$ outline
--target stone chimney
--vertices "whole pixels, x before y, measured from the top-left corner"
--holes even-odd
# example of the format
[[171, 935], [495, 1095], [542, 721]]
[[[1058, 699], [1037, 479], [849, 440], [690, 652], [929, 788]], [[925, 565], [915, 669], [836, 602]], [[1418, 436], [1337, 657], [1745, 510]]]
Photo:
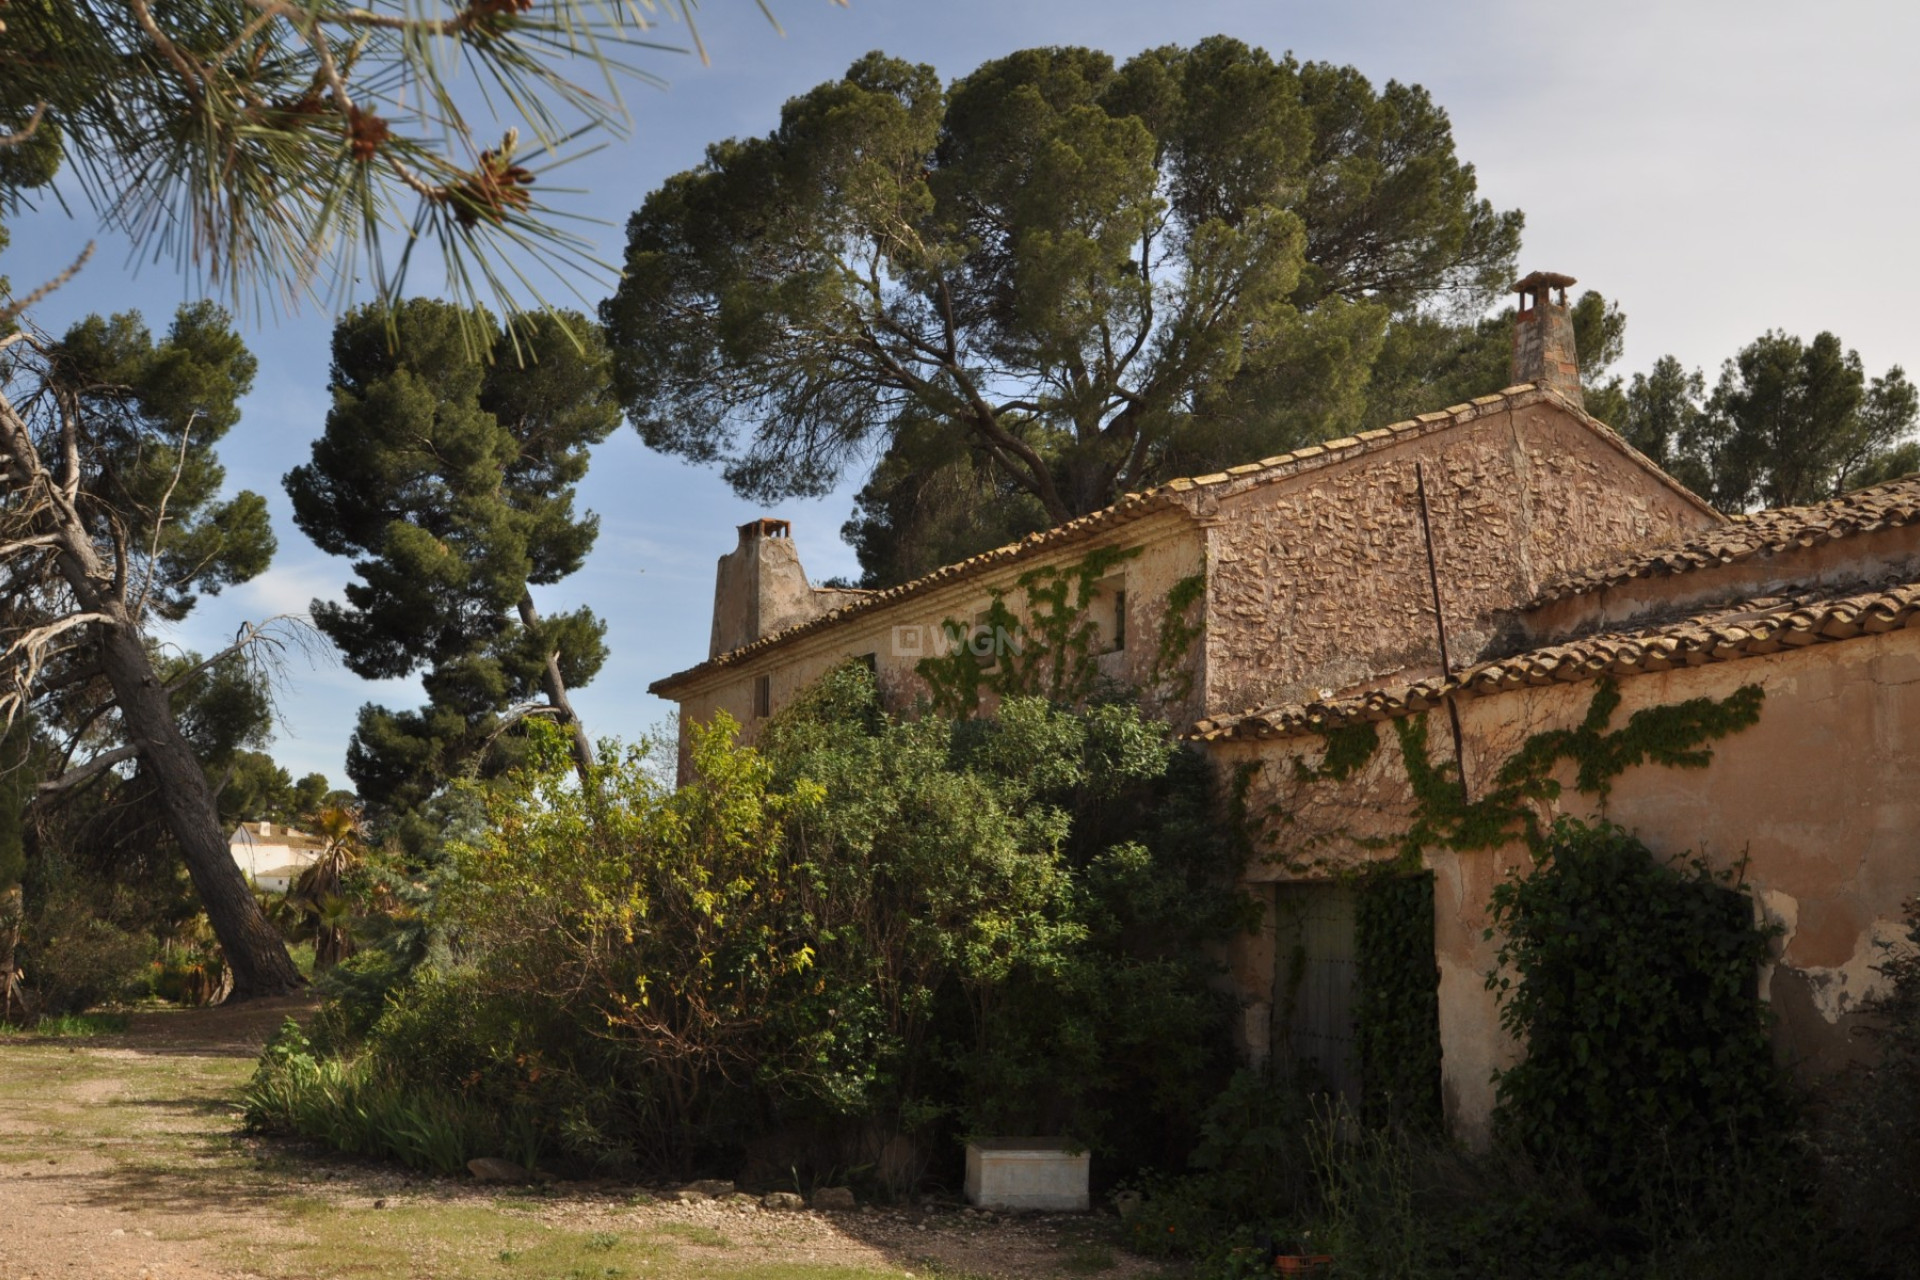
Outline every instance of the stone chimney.
[[718, 561], [710, 656], [716, 657], [816, 615], [811, 589], [795, 549], [788, 521], [761, 519], [740, 526], [738, 546]]
[[1533, 272], [1513, 286], [1520, 297], [1513, 333], [1511, 383], [1533, 383], [1557, 393], [1580, 409], [1584, 405], [1571, 311], [1564, 291], [1577, 282], [1572, 277], [1546, 272]]

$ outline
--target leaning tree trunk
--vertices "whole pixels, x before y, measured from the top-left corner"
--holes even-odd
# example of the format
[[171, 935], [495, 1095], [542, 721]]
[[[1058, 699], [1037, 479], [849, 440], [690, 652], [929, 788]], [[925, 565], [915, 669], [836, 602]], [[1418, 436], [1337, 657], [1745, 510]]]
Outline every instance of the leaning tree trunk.
[[[104, 672], [115, 693], [125, 731], [155, 781], [163, 816], [182, 852], [190, 877], [224, 953], [233, 978], [232, 999], [284, 994], [304, 984], [279, 932], [270, 924], [245, 879], [222, 832], [212, 793], [197, 757], [177, 725], [167, 693], [153, 669], [137, 631], [119, 618], [100, 629]], [[117, 612], [117, 602], [109, 602], [106, 609]]]
[[[104, 561], [74, 500], [74, 484], [62, 485], [49, 474], [24, 420], [0, 396], [0, 474], [37, 509], [31, 518], [41, 545], [52, 545], [60, 573], [100, 647], [103, 672], [113, 690], [127, 738], [156, 782], [161, 812], [179, 847], [211, 925], [225, 953], [236, 999], [286, 993], [304, 984], [279, 933], [270, 924], [232, 856], [200, 761], [177, 725], [169, 697], [152, 666], [139, 627], [125, 600], [125, 577]], [[69, 439], [63, 465], [70, 480], [78, 472], [77, 446]]]
[[[572, 732], [572, 750], [576, 771], [583, 784], [588, 783], [595, 759], [591, 743], [582, 723], [572, 707], [560, 668], [558, 651], [548, 650], [542, 679], [549, 704], [558, 713], [558, 717]], [[529, 592], [524, 589], [517, 608], [523, 624], [530, 630], [537, 629], [540, 619]]]
[[111, 583], [83, 529], [61, 520], [60, 571], [81, 607], [99, 618], [93, 628], [100, 644], [102, 671], [112, 688], [125, 733], [156, 784], [161, 814], [180, 849], [191, 879], [231, 971], [233, 1000], [288, 993], [305, 984], [277, 930], [270, 924], [245, 879], [222, 832], [213, 794], [194, 750], [179, 729], [168, 694], [154, 670], [140, 634], [123, 601], [102, 584]]

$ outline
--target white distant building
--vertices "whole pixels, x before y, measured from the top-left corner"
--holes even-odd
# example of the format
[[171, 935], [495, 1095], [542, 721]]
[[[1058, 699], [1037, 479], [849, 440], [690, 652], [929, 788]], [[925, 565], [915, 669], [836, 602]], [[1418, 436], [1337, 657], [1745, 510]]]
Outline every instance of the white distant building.
[[266, 821], [240, 824], [230, 836], [230, 848], [235, 861], [252, 884], [263, 890], [285, 893], [303, 870], [316, 863], [326, 847], [324, 841], [317, 837]]

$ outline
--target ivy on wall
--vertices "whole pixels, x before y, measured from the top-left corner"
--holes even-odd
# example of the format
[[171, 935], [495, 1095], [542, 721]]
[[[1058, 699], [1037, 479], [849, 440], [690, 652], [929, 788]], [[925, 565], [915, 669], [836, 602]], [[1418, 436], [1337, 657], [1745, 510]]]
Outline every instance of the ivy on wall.
[[[1676, 768], [1704, 768], [1712, 759], [1711, 743], [1757, 723], [1765, 692], [1757, 685], [1745, 685], [1723, 699], [1701, 698], [1638, 710], [1618, 729], [1609, 728], [1622, 700], [1616, 680], [1601, 677], [1578, 726], [1534, 733], [1494, 771], [1491, 788], [1469, 800], [1457, 760], [1434, 760], [1428, 752], [1428, 719], [1424, 713], [1391, 722], [1413, 804], [1407, 827], [1396, 837], [1361, 837], [1338, 831], [1337, 837], [1368, 851], [1392, 851], [1394, 863], [1406, 871], [1419, 867], [1422, 851], [1441, 848], [1460, 852], [1493, 849], [1518, 839], [1537, 855], [1545, 845], [1539, 810], [1564, 792], [1555, 771], [1563, 762], [1574, 765], [1574, 789], [1605, 804], [1615, 780], [1629, 769], [1647, 763]], [[1381, 739], [1377, 723], [1364, 722], [1322, 732], [1324, 748], [1317, 764], [1293, 760], [1293, 780], [1300, 785], [1348, 782], [1377, 756]], [[1295, 873], [1338, 868], [1326, 860], [1281, 856], [1279, 862]], [[1295, 815], [1278, 803], [1258, 815], [1266, 828], [1293, 824]], [[1308, 836], [1294, 844], [1312, 850], [1319, 842]]]
[[1385, 864], [1372, 864], [1355, 883], [1355, 1041], [1363, 1089], [1363, 1109], [1370, 1121], [1438, 1133], [1442, 1125], [1438, 987], [1439, 975], [1434, 952], [1434, 881], [1431, 873], [1407, 874]]
[[1529, 1047], [1526, 1059], [1498, 1075], [1497, 1129], [1535, 1154], [1570, 1167], [1603, 1204], [1614, 1209], [1683, 1208], [1731, 1163], [1784, 1158], [1788, 1095], [1767, 1034], [1767, 1015], [1753, 983], [1774, 932], [1756, 924], [1752, 901], [1701, 859], [1664, 863], [1624, 829], [1563, 819], [1550, 832], [1530, 874], [1512, 877], [1495, 889], [1490, 906], [1503, 940], [1488, 988], [1500, 994], [1502, 1026]]
[[[1097, 548], [1081, 561], [1067, 566], [1041, 565], [1022, 573], [1013, 583], [1025, 605], [1019, 613], [1009, 605], [1006, 591], [994, 590], [984, 615], [966, 622], [946, 618], [941, 625], [947, 652], [920, 659], [915, 670], [928, 686], [934, 711], [951, 719], [976, 715], [982, 695], [1041, 696], [1059, 704], [1081, 701], [1095, 692], [1102, 681], [1095, 644], [1101, 633], [1089, 612], [1098, 584], [1122, 563], [1140, 556], [1141, 546]], [[1160, 619], [1149, 682], [1170, 698], [1183, 698], [1192, 689], [1193, 673], [1184, 661], [1204, 628], [1205, 573], [1181, 579], [1170, 589]]]
[[1159, 623], [1150, 681], [1170, 701], [1184, 700], [1193, 692], [1194, 668], [1186, 659], [1205, 628], [1206, 573], [1202, 571], [1179, 580], [1169, 589]]
[[1493, 788], [1479, 800], [1466, 800], [1457, 761], [1433, 764], [1426, 754], [1426, 716], [1395, 722], [1416, 804], [1414, 820], [1398, 845], [1401, 859], [1416, 863], [1422, 850], [1435, 846], [1459, 851], [1486, 850], [1520, 838], [1536, 856], [1546, 847], [1536, 806], [1557, 800], [1563, 790], [1553, 771], [1563, 761], [1575, 765], [1574, 789], [1605, 804], [1614, 780], [1631, 768], [1647, 762], [1674, 768], [1705, 768], [1713, 757], [1707, 744], [1756, 724], [1765, 692], [1757, 685], [1745, 685], [1724, 699], [1700, 698], [1637, 710], [1619, 730], [1607, 729], [1622, 700], [1616, 680], [1600, 678], [1580, 725], [1532, 734], [1496, 771]]

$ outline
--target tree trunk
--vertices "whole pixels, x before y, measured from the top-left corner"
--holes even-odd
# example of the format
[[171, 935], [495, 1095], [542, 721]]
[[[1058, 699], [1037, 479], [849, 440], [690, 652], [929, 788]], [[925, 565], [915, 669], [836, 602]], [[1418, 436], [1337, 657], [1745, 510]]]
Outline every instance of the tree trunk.
[[[304, 984], [279, 933], [266, 918], [234, 858], [220, 824], [213, 797], [199, 760], [179, 729], [166, 692], [154, 672], [137, 630], [121, 618], [99, 629], [104, 671], [114, 691], [127, 737], [139, 748], [143, 767], [152, 770], [163, 815], [182, 852], [191, 880], [223, 949], [233, 983], [232, 1000], [289, 993]], [[117, 602], [104, 602], [108, 613], [120, 613]]]
[[278, 931], [268, 922], [231, 853], [204, 772], [175, 719], [168, 695], [153, 669], [138, 626], [124, 599], [125, 577], [105, 565], [73, 500], [78, 449], [70, 439], [63, 467], [72, 485], [62, 485], [48, 472], [24, 420], [0, 396], [0, 456], [11, 466], [10, 488], [45, 502], [34, 518], [39, 530], [55, 539], [58, 570], [82, 612], [93, 616], [87, 627], [100, 646], [102, 672], [112, 687], [126, 737], [156, 781], [161, 812], [180, 849], [209, 921], [226, 954], [235, 999], [284, 994], [304, 984]]
[[[549, 704], [558, 712], [560, 721], [571, 729], [573, 754], [577, 773], [583, 784], [587, 783], [595, 761], [592, 745], [579, 718], [573, 710], [560, 669], [558, 651], [550, 650], [546, 655], [543, 683]], [[517, 608], [523, 625], [532, 630], [538, 627], [540, 619], [529, 592], [524, 589]]]
[[0, 893], [0, 1022], [14, 1021], [16, 1008], [22, 1021], [30, 1013], [16, 964], [17, 947], [24, 918], [23, 887], [16, 883]]

